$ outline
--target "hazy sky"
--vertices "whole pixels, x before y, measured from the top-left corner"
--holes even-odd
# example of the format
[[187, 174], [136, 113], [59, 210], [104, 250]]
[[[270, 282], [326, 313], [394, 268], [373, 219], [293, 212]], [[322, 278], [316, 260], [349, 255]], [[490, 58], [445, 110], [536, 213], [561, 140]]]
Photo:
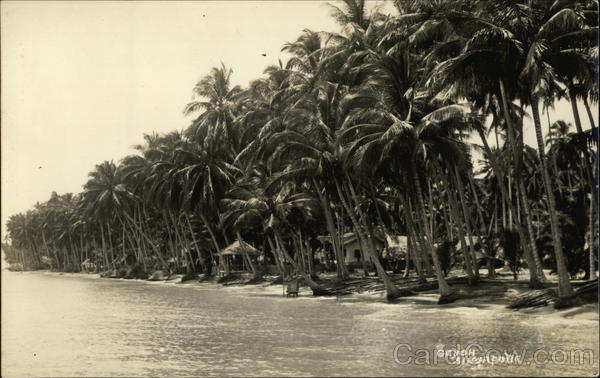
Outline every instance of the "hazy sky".
[[[333, 31], [338, 29], [323, 1], [215, 2], [59, 2], [2, 2], [1, 7], [1, 56], [2, 230], [9, 215], [29, 209], [35, 202], [48, 200], [51, 192], [79, 192], [94, 164], [112, 159], [116, 162], [132, 151], [131, 146], [141, 142], [143, 133], [170, 131], [188, 126], [189, 118], [182, 116], [182, 109], [190, 99], [194, 83], [222, 61], [234, 69], [233, 82], [243, 85], [259, 76], [267, 65], [277, 62], [283, 42], [294, 40], [304, 28]], [[570, 108], [566, 102], [557, 107], [560, 117], [572, 122]], [[587, 118], [582, 107], [582, 118], [587, 126]]]
[[2, 85], [2, 226], [10, 214], [28, 209], [37, 201], [47, 200], [52, 192], [79, 192], [94, 164], [111, 159], [117, 160], [133, 152], [130, 146], [142, 142], [142, 133], [165, 132], [186, 127], [190, 120], [182, 115], [183, 108], [190, 99], [194, 83], [222, 61], [234, 69], [234, 82], [244, 85], [261, 74], [265, 66], [277, 62], [283, 42], [294, 40], [305, 28], [320, 30], [337, 30], [325, 4], [317, 1], [279, 2], [166, 2], [144, 3], [78, 2], [57, 3], [9, 2], [1, 1]]

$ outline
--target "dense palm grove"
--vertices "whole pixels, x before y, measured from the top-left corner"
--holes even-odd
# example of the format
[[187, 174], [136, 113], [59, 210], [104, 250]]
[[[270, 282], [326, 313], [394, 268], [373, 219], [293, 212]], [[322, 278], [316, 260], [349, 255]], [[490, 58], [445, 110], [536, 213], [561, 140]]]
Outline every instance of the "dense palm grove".
[[[394, 258], [406, 261], [405, 271], [424, 281], [433, 276], [439, 284], [440, 302], [453, 296], [445, 277], [451, 263], [474, 283], [478, 280], [482, 252], [493, 276], [490, 256], [502, 259], [514, 272], [526, 267], [533, 288], [547, 280], [543, 268], [557, 273], [561, 298], [573, 296], [570, 280], [577, 276], [594, 279], [597, 254], [596, 174], [597, 136], [592, 113], [597, 111], [598, 1], [494, 0], [398, 0], [391, 15], [365, 8], [365, 0], [346, 0], [339, 6], [331, 6], [332, 15], [341, 26], [342, 33], [304, 31], [295, 41], [283, 45], [289, 60], [265, 68], [264, 75], [243, 88], [231, 84], [232, 69], [222, 64], [194, 85], [194, 99], [184, 110], [195, 117], [185, 131], [146, 135], [134, 154], [116, 163], [106, 161], [95, 166], [81, 194], [56, 195], [24, 214], [13, 215], [6, 226], [11, 244], [5, 248], [8, 261], [25, 269], [49, 268], [75, 272], [88, 262], [100, 270], [117, 269], [131, 258], [142, 272], [161, 270], [216, 275], [230, 266], [218, 252], [235, 241], [246, 241], [264, 253], [259, 259], [243, 255], [247, 268], [259, 277], [267, 264], [276, 266], [281, 276], [302, 275], [317, 293], [319, 287], [314, 255], [317, 249], [327, 255], [328, 267], [341, 281], [350, 277], [344, 255], [342, 234], [352, 232], [356, 235], [367, 271], [374, 271], [385, 284], [389, 299], [403, 294], [390, 278]], [[388, 234], [408, 236], [408, 254], [400, 256], [380, 251], [374, 243], [375, 236]], [[561, 99], [571, 102], [575, 126], [549, 115], [554, 103]], [[523, 144], [524, 124], [535, 128], [537, 148]], [[582, 130], [583, 117], [589, 120], [592, 130]]]

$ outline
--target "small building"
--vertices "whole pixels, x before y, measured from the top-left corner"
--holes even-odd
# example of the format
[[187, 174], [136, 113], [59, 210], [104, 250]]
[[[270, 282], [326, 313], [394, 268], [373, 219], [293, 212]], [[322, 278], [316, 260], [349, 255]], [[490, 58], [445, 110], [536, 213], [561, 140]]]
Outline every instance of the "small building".
[[[361, 263], [361, 253], [360, 244], [356, 235], [352, 232], [348, 232], [343, 235], [344, 263], [346, 264]], [[385, 245], [384, 240], [376, 235], [373, 239], [376, 248], [378, 252], [382, 251]], [[331, 236], [319, 236], [317, 239], [323, 243], [327, 242], [331, 243]]]

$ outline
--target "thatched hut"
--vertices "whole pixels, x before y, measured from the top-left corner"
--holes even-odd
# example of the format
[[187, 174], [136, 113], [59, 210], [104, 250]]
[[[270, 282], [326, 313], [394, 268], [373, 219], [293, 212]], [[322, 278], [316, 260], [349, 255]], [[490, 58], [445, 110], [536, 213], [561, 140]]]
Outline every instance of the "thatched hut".
[[248, 259], [254, 259], [261, 255], [260, 251], [251, 245], [243, 241], [237, 240], [221, 250], [218, 254], [228, 275], [230, 270], [245, 270], [246, 263], [249, 267], [253, 265]]

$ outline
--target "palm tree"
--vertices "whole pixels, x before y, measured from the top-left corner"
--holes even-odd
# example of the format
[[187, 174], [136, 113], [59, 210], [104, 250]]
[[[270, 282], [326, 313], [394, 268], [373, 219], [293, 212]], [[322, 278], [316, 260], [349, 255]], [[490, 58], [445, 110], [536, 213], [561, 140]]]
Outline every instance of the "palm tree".
[[[534, 1], [404, 0], [394, 2], [398, 14], [385, 15], [363, 0], [344, 0], [329, 7], [341, 30], [337, 33], [306, 30], [281, 49], [291, 57], [269, 67], [245, 89], [233, 84], [233, 71], [222, 63], [197, 82], [184, 114], [195, 116], [186, 129], [163, 134], [147, 133], [133, 155], [125, 157], [118, 165], [106, 161], [94, 167], [81, 195], [54, 195], [29, 212], [11, 217], [7, 227], [13, 248], [9, 258], [27, 270], [51, 262], [53, 269], [74, 270], [93, 255], [104, 261], [97, 266], [117, 268], [119, 258], [134, 254], [144, 267], [183, 269], [195, 275], [197, 262], [209, 276], [218, 262], [218, 252], [234, 238], [264, 245], [282, 276], [290, 274], [288, 264], [309, 283], [315, 293], [326, 293], [315, 281], [311, 241], [327, 233], [337, 261], [337, 280], [349, 278], [342, 235], [354, 230], [366, 272], [369, 259], [392, 299], [408, 293], [398, 289], [383, 264], [373, 238], [380, 233], [407, 233], [411, 258], [421, 284], [435, 273], [439, 286], [441, 304], [456, 299], [444, 277], [445, 269], [435, 246], [461, 242], [465, 275], [473, 283], [479, 274], [474, 245], [476, 238], [483, 239], [490, 255], [494, 254], [494, 236], [518, 230], [530, 273], [530, 287], [543, 285], [542, 260], [555, 259], [560, 281], [560, 306], [574, 293], [568, 279], [582, 267], [584, 236], [573, 224], [589, 221], [589, 273], [594, 274], [595, 186], [590, 201], [585, 197], [593, 183], [590, 154], [578, 109], [582, 100], [595, 131], [589, 102], [597, 104], [597, 2], [576, 0], [549, 2]], [[557, 119], [544, 140], [538, 106], [550, 107], [564, 97], [571, 102], [577, 133], [570, 135], [567, 124]], [[484, 179], [477, 178], [468, 136], [474, 131], [480, 136]], [[530, 105], [538, 152], [524, 144], [523, 124]], [[249, 267], [258, 278], [262, 270], [246, 255]], [[588, 201], [592, 210], [589, 218], [583, 208]], [[487, 142], [496, 139], [495, 149]]]
[[238, 113], [236, 97], [240, 94], [241, 90], [239, 86], [231, 86], [231, 79], [233, 70], [222, 64], [220, 68], [214, 67], [209, 74], [197, 82], [193, 90], [194, 94], [193, 100], [187, 104], [184, 110], [185, 115], [201, 112], [187, 131], [189, 135], [195, 135], [195, 140], [202, 141], [204, 148], [209, 149], [215, 146], [221, 147], [226, 146], [233, 154], [239, 151], [240, 135], [233, 125]]
[[112, 238], [113, 228], [111, 224], [115, 217], [119, 216], [119, 214], [127, 214], [123, 210], [133, 195], [125, 186], [122, 182], [120, 172], [112, 161], [104, 161], [103, 163], [96, 165], [95, 170], [89, 173], [89, 179], [84, 186], [84, 191], [82, 200], [88, 214], [97, 219], [100, 225], [103, 248], [106, 251], [106, 240], [104, 234], [105, 227], [109, 243], [110, 261], [106, 261], [115, 268], [115, 260], [114, 251], [112, 247]]
[[[516, 135], [517, 131], [512, 113], [514, 108], [507, 92], [507, 82], [513, 89], [517, 84], [515, 80], [519, 75], [520, 64], [524, 59], [523, 43], [517, 39], [511, 31], [501, 25], [503, 21], [509, 24], [518, 14], [517, 20], [526, 20], [526, 15], [520, 7], [507, 7], [503, 4], [491, 5], [486, 15], [495, 15], [497, 19], [478, 21], [478, 27], [464, 44], [464, 48], [458, 56], [448, 59], [437, 66], [430, 82], [441, 90], [444, 96], [465, 97], [474, 101], [474, 105], [484, 111], [495, 108], [499, 108], [507, 128], [508, 145], [515, 159], [513, 168], [518, 194], [522, 203], [525, 199], [521, 179], [522, 148]], [[512, 177], [511, 172], [504, 172], [492, 153], [482, 126], [483, 122], [474, 120], [484, 148], [497, 177], [503, 182], [506, 177]], [[530, 286], [539, 288], [541, 275], [537, 270], [534, 258], [530, 253], [530, 249], [526, 247], [526, 254], [530, 271]], [[516, 222], [516, 227], [522, 241], [529, 241], [531, 246], [535, 242], [531, 234], [520, 222]], [[509, 204], [510, 214], [516, 214], [517, 210], [514, 202], [509, 200], [510, 195], [504, 186], [500, 186], [504, 203]]]

